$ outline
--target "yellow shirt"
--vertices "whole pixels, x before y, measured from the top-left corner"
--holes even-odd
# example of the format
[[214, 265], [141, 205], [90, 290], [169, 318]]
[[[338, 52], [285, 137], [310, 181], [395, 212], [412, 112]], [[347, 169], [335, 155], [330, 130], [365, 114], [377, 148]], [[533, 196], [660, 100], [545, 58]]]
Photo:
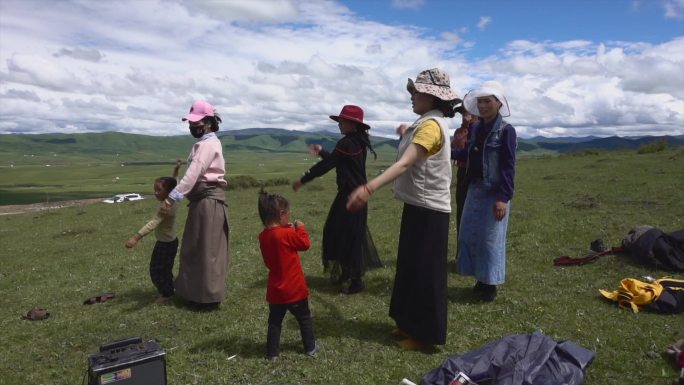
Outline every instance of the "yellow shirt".
[[412, 142], [426, 149], [428, 157], [433, 155], [440, 151], [444, 141], [439, 124], [434, 119], [428, 119], [416, 128], [416, 133]]

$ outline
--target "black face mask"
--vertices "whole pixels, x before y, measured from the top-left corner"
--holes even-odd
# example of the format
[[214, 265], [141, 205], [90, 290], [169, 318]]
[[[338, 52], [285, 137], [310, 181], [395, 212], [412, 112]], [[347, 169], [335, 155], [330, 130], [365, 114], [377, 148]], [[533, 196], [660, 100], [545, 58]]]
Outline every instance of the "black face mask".
[[189, 128], [191, 135], [195, 138], [201, 138], [204, 134], [204, 125], [199, 125], [195, 126], [189, 126]]

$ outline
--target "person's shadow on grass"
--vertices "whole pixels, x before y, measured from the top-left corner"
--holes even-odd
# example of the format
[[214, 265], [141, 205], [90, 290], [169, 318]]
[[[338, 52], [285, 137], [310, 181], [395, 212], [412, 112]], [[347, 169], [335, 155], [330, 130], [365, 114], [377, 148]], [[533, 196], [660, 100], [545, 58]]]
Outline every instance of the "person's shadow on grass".
[[473, 287], [465, 287], [449, 286], [448, 289], [447, 295], [449, 302], [459, 304], [485, 304], [477, 296], [473, 291]]
[[[265, 339], [263, 344], [258, 344], [253, 341], [255, 340], [242, 338], [238, 336], [228, 336], [230, 337], [220, 339], [212, 338], [205, 340], [194, 345], [190, 350], [193, 353], [202, 353], [208, 351], [219, 351], [229, 356], [237, 355], [238, 357], [247, 358], [260, 358], [265, 356]], [[296, 350], [296, 347], [291, 347], [287, 344], [283, 344], [280, 350]], [[298, 347], [301, 351], [301, 346]]]
[[130, 289], [124, 292], [117, 293], [117, 300], [123, 303], [130, 303], [132, 306], [125, 311], [132, 313], [154, 304], [159, 296], [156, 290], [152, 288], [148, 289], [134, 288], [135, 289]]
[[[357, 317], [353, 314], [349, 314], [340, 310], [338, 302], [333, 299], [337, 296], [345, 296], [345, 300], [357, 298], [361, 301], [363, 296], [368, 295], [375, 296], [380, 295], [386, 291], [386, 282], [381, 279], [366, 279], [366, 289], [360, 293], [348, 296], [339, 292], [339, 287], [332, 285], [326, 277], [319, 277], [314, 285], [319, 284], [324, 288], [331, 288], [327, 290], [317, 290], [311, 294], [318, 310], [314, 312], [314, 330], [317, 338], [331, 337], [336, 338], [350, 338], [362, 341], [373, 341], [379, 344], [389, 346], [396, 346], [396, 341], [389, 335], [393, 327], [390, 321], [383, 316], [383, 320], [367, 319]], [[330, 298], [329, 293], [333, 293], [335, 297]]]

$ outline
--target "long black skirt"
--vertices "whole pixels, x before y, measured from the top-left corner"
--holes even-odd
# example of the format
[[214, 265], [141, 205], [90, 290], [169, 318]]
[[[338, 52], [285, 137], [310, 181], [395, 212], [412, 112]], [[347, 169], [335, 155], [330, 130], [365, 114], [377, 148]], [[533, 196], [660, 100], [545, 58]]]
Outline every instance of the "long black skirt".
[[348, 211], [346, 207], [348, 192], [338, 192], [332, 204], [323, 229], [322, 252], [324, 270], [330, 272], [334, 279], [343, 274], [350, 278], [359, 278], [363, 276], [367, 268], [382, 267], [381, 262], [367, 226], [367, 206], [357, 211]]
[[411, 205], [405, 204], [403, 210], [394, 286], [391, 299], [389, 315], [394, 319], [398, 328], [413, 338], [429, 344], [442, 345], [446, 343], [447, 321], [447, 263], [449, 220], [449, 214]]

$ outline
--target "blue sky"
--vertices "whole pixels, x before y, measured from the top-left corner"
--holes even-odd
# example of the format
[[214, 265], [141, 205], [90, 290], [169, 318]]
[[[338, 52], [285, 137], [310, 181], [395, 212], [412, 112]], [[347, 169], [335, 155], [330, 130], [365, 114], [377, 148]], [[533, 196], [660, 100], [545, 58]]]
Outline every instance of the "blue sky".
[[361, 105], [375, 135], [392, 136], [396, 125], [415, 120], [405, 88], [406, 79], [427, 68], [441, 67], [451, 75], [451, 85], [460, 96], [488, 79], [503, 83], [512, 113], [509, 119], [521, 136], [597, 136], [684, 135], [684, 0], [364, 0], [128, 0], [106, 1], [78, 0], [0, 0], [0, 133], [65, 133], [115, 131], [155, 135], [187, 134], [187, 128], [179, 121], [194, 99], [208, 99], [224, 117], [223, 130], [257, 127], [272, 127], [299, 130], [336, 130], [336, 124], [326, 117], [339, 111], [344, 103]]
[[[601, 41], [639, 41], [651, 43], [661, 43], [674, 37], [684, 35], [684, 25], [682, 21], [682, 2], [668, 2], [656, 0], [490, 0], [483, 1], [463, 0], [370, 1], [342, 1], [352, 11], [368, 19], [394, 25], [415, 25], [425, 28], [426, 34], [439, 38], [444, 33], [455, 33], [465, 42], [473, 45], [468, 51], [468, 56], [479, 57], [496, 54], [498, 48], [513, 40], [550, 41], [578, 40]], [[672, 11], [668, 17], [668, 5]]]

